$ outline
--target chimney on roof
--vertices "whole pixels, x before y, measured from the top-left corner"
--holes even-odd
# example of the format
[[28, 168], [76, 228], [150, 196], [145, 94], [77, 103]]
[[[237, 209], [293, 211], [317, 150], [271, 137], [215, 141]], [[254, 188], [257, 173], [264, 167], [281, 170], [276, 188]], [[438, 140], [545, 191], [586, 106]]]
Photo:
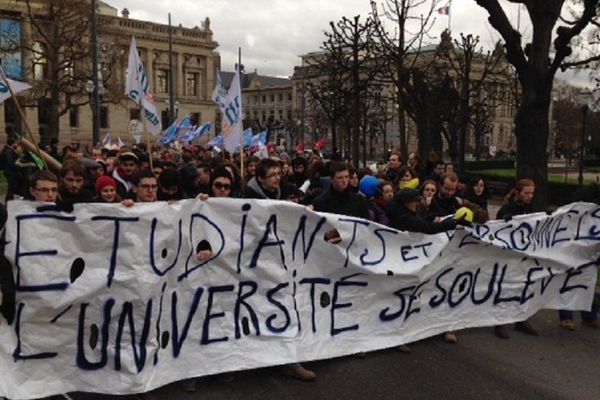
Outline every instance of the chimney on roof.
[[130, 18], [129, 17], [130, 12], [129, 11], [127, 8], [124, 8], [122, 11], [122, 17], [126, 19]]

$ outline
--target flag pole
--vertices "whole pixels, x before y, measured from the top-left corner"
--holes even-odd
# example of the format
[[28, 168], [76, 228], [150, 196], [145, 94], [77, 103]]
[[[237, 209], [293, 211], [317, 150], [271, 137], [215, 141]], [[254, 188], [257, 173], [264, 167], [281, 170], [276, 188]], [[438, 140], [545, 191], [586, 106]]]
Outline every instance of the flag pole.
[[41, 160], [44, 166], [44, 169], [48, 169], [48, 166], [42, 154], [38, 144], [33, 135], [23, 111], [16, 97], [12, 87], [5, 73], [4, 69], [0, 66], [0, 77], [6, 84], [12, 99], [25, 126], [26, 130], [30, 137], [35, 147], [35, 151]]
[[[240, 103], [239, 116], [240, 120], [239, 122], [241, 126], [242, 134], [240, 137], [240, 163], [241, 179], [243, 180], [245, 176], [244, 171], [244, 145], [243, 122], [243, 108], [242, 99], [240, 98]], [[240, 88], [240, 95], [241, 97], [241, 47], [238, 47], [238, 64], [237, 69]]]
[[449, 0], [448, 7], [448, 31], [451, 32], [451, 26], [452, 12], [451, 8], [452, 0]]
[[[150, 169], [153, 173], [154, 169], [153, 164], [152, 149], [148, 133], [147, 126], [146, 118], [142, 118], [143, 122], [144, 130], [144, 136], [146, 140], [148, 154]], [[140, 103], [140, 113], [144, 113], [144, 108], [143, 108]]]

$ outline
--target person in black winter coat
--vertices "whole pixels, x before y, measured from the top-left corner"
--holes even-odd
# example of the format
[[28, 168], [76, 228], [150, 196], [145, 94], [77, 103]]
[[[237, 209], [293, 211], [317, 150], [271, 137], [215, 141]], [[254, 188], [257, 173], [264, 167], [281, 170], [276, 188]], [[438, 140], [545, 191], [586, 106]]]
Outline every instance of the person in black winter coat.
[[417, 210], [421, 201], [421, 196], [418, 190], [408, 189], [401, 189], [396, 194], [393, 201], [388, 207], [387, 213], [390, 218], [390, 226], [396, 229], [404, 231], [432, 234], [448, 231], [456, 228], [457, 222], [454, 218], [448, 218], [441, 222], [431, 222], [417, 215]]
[[484, 211], [488, 212], [488, 206], [489, 192], [486, 184], [482, 177], [473, 177], [467, 184], [463, 198], [471, 203], [475, 204], [479, 207]]
[[498, 219], [504, 219], [508, 220], [514, 216], [528, 214], [533, 212], [532, 203], [535, 191], [535, 184], [532, 180], [526, 179], [522, 179], [516, 182], [515, 188], [510, 191], [504, 199], [503, 205], [501, 207], [498, 211], [496, 217]]
[[454, 173], [443, 174], [441, 178], [437, 195], [433, 198], [429, 207], [429, 212], [428, 216], [430, 220], [436, 217], [443, 217], [455, 213], [458, 209], [462, 207], [462, 203], [456, 196], [458, 184], [458, 176]]
[[[515, 186], [504, 199], [504, 203], [498, 211], [496, 217], [498, 219], [510, 220], [513, 216], [527, 214], [533, 212], [532, 203], [535, 191], [535, 183], [529, 179], [522, 179], [517, 181]], [[527, 320], [515, 323], [515, 329], [539, 337], [539, 333]], [[504, 339], [509, 339], [508, 325], [495, 326], [495, 335]]]
[[315, 199], [313, 204], [315, 211], [332, 213], [361, 218], [369, 219], [369, 209], [367, 200], [361, 195], [355, 193], [349, 188], [350, 170], [349, 166], [345, 163], [337, 162], [332, 162], [330, 167], [331, 185], [326, 189]]

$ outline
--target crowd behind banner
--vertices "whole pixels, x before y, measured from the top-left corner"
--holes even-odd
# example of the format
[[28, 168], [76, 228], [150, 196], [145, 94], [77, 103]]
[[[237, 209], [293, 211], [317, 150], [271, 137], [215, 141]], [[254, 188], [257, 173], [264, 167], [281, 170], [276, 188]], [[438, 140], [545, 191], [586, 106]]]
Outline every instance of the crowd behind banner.
[[[283, 148], [271, 147], [270, 155], [264, 148], [255, 154], [245, 149], [245, 156], [196, 145], [187, 145], [176, 148], [154, 147], [150, 150], [142, 143], [129, 146], [84, 149], [78, 145], [66, 145], [59, 153], [58, 144], [55, 140], [45, 150], [63, 164], [57, 175], [41, 168], [34, 154], [23, 150], [18, 141], [9, 139], [0, 156], [0, 162], [7, 180], [6, 201], [17, 198], [52, 203], [51, 211], [72, 211], [75, 204], [88, 203], [119, 203], [121, 207], [135, 207], [137, 203], [171, 202], [187, 199], [202, 201], [215, 197], [261, 199], [297, 203], [316, 211], [372, 221], [395, 230], [431, 235], [446, 232], [449, 236], [458, 226], [477, 227], [493, 218], [509, 221], [517, 216], [531, 213], [536, 184], [528, 179], [518, 180], [513, 188], [508, 190], [498, 213], [490, 216], [488, 208], [489, 192], [484, 178], [475, 177], [466, 181], [457, 175], [451, 163], [444, 162], [433, 152], [426, 161], [412, 152], [406, 161], [393, 151], [386, 160], [357, 170], [341, 160], [335, 151], [327, 160], [317, 151], [288, 154]], [[1, 267], [3, 296], [2, 313], [13, 324], [15, 316], [13, 268], [8, 264]], [[283, 373], [299, 379], [313, 380], [317, 375], [296, 362], [282, 366]], [[599, 188], [594, 184], [573, 198], [600, 204]], [[216, 250], [206, 243], [200, 243], [195, 250], [196, 261], [203, 262], [214, 256]], [[583, 324], [594, 329], [600, 328], [595, 306], [583, 313]], [[344, 236], [333, 226], [324, 231], [323, 239], [332, 244], [340, 243]], [[561, 327], [574, 331], [573, 311], [560, 310]], [[525, 319], [515, 325], [516, 330], [539, 336], [539, 330]], [[497, 337], [507, 339], [510, 335], [507, 325], [497, 325], [494, 330]], [[450, 329], [442, 335], [448, 343], [456, 343], [459, 335]], [[410, 352], [409, 343], [401, 343], [400, 351]], [[195, 382], [188, 379], [186, 389], [194, 390]]]

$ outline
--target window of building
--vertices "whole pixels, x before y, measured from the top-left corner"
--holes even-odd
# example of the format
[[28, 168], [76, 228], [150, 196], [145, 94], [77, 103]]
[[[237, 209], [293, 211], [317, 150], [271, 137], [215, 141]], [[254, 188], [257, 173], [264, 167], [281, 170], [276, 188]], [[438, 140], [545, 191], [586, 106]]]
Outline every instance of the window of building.
[[271, 101], [271, 102], [275, 102], [275, 95], [273, 94], [272, 93], [270, 97]]
[[65, 76], [69, 79], [73, 79], [74, 77], [74, 69], [73, 64], [71, 61], [69, 64], [65, 66], [64, 72]]
[[190, 72], [186, 73], [186, 95], [189, 96], [197, 96], [198, 94], [198, 73], [195, 73]]
[[264, 122], [265, 122], [267, 118], [266, 111], [262, 111], [261, 121]]
[[278, 100], [281, 101], [283, 101], [283, 95], [281, 92], [278, 96]]
[[161, 111], [161, 121], [163, 129], [165, 129], [170, 126], [169, 110], [167, 109]]
[[129, 116], [130, 120], [135, 120], [133, 119], [140, 120], [140, 110], [136, 108], [134, 109], [129, 109]]
[[157, 72], [157, 93], [168, 93], [169, 91], [169, 70], [165, 69], [159, 69]]
[[257, 103], [258, 103], [258, 96], [256, 95], [252, 96], [254, 97], [254, 102]]
[[79, 127], [79, 109], [76, 105], [75, 107], [72, 107], [69, 111], [69, 126], [72, 127]]
[[288, 101], [292, 101], [292, 93], [288, 93]]
[[45, 46], [39, 42], [33, 42], [32, 51], [33, 75], [34, 80], [41, 80], [47, 77], [47, 72], [48, 67], [47, 63], [46, 50]]
[[103, 129], [108, 129], [109, 127], [109, 114], [108, 107], [106, 106], [101, 106], [100, 109], [100, 128]]
[[191, 113], [191, 118], [190, 116], [193, 125], [197, 125], [202, 124], [202, 117], [200, 112], [194, 112], [196, 113]]
[[263, 95], [262, 98], [262, 102], [265, 103], [266, 103], [266, 95]]

